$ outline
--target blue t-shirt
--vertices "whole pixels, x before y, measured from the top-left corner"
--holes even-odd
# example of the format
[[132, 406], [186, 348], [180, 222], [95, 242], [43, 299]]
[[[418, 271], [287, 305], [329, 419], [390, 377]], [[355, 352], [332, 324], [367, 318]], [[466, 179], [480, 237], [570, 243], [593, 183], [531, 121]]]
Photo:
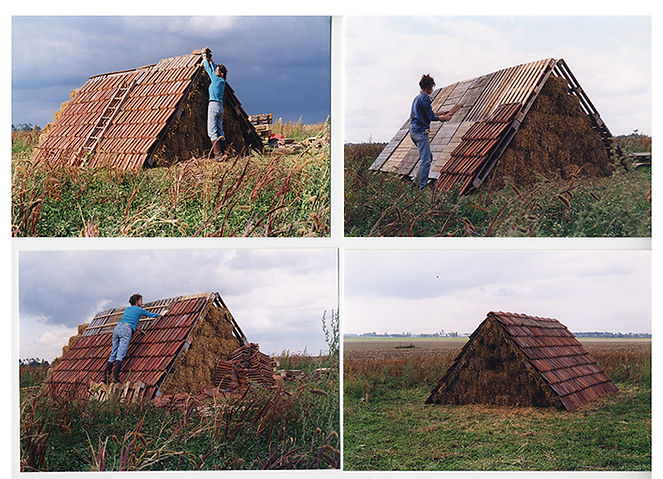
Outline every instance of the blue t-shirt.
[[431, 121], [435, 120], [439, 121], [439, 118], [434, 113], [431, 105], [432, 101], [430, 96], [423, 92], [421, 92], [414, 100], [412, 104], [410, 118], [410, 131], [416, 133], [423, 133], [429, 129]]
[[208, 91], [209, 91], [209, 100], [218, 102], [222, 104], [223, 99], [223, 95], [226, 83], [225, 79], [220, 77], [216, 75], [215, 70], [217, 65], [213, 62], [203, 59], [203, 64], [206, 71], [211, 81]]
[[150, 312], [140, 307], [136, 306], [130, 306], [125, 309], [122, 318], [119, 323], [125, 323], [130, 324], [133, 330], [135, 332], [140, 318], [144, 316], [155, 318], [159, 316], [159, 314]]

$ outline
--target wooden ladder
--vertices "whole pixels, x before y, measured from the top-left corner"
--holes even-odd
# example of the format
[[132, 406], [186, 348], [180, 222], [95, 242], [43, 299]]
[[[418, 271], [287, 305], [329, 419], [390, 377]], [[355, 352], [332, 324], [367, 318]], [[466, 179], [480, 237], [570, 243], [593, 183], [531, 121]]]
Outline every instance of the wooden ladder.
[[136, 84], [138, 76], [134, 75], [131, 81], [124, 80], [112, 95], [95, 125], [90, 131], [88, 135], [76, 154], [72, 157], [71, 166], [83, 166], [95, 150], [99, 142], [117, 114], [132, 88]]

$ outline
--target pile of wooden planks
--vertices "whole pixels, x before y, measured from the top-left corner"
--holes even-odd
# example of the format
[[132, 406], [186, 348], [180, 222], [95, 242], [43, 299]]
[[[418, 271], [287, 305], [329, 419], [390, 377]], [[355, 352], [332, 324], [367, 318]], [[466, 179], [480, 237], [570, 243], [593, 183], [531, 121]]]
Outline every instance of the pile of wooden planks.
[[134, 382], [129, 382], [119, 383], [115, 382], [108, 384], [101, 382], [99, 383], [91, 381], [89, 385], [90, 398], [100, 401], [106, 401], [112, 398], [131, 403], [136, 402], [140, 402], [143, 397], [145, 390], [145, 383], [139, 380]]
[[253, 115], [249, 116], [249, 120], [254, 127], [257, 132], [263, 140], [270, 137], [271, 133], [272, 116], [271, 112], [267, 114], [263, 114]]
[[251, 381], [271, 388], [275, 385], [274, 372], [274, 362], [270, 357], [259, 351], [259, 346], [254, 343], [250, 343], [241, 347], [234, 351], [226, 361], [219, 361], [216, 366], [214, 377], [214, 384], [222, 391], [239, 391], [245, 389]]

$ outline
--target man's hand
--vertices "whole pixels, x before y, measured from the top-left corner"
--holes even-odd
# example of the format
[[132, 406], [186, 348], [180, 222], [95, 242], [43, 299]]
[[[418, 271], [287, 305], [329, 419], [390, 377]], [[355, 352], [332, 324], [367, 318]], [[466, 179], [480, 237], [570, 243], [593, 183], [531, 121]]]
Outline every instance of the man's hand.
[[463, 105], [461, 104], [457, 104], [449, 110], [443, 111], [436, 113], [440, 121], [449, 121], [457, 111], [461, 109]]

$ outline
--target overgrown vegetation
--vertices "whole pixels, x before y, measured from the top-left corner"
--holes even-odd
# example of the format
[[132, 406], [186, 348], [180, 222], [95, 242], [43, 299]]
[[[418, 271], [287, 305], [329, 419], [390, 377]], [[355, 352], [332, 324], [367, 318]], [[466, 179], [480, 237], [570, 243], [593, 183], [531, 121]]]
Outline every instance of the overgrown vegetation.
[[327, 138], [322, 145], [315, 143], [295, 153], [285, 154], [277, 152], [230, 158], [225, 163], [204, 159], [179, 162], [171, 166], [127, 172], [98, 168], [53, 167], [43, 162], [35, 163], [30, 160], [40, 132], [12, 132], [12, 236], [167, 236], [171, 237], [258, 236], [328, 236], [330, 220], [330, 165], [329, 124], [305, 125], [298, 123], [277, 125], [284, 134], [297, 139], [318, 136]]
[[650, 151], [652, 138], [635, 135], [617, 138], [618, 145], [623, 145], [622, 154], [613, 157], [613, 173], [610, 177], [592, 178], [570, 177], [564, 180], [539, 176], [539, 181], [531, 186], [522, 188], [506, 178], [506, 187], [497, 190], [488, 182], [472, 194], [461, 196], [455, 190], [443, 196], [430, 188], [420, 191], [413, 188], [408, 180], [392, 174], [367, 170], [383, 148], [384, 144], [367, 144], [345, 145], [345, 235], [352, 236], [505, 236], [651, 237], [651, 167], [636, 168], [624, 155], [636, 151]]
[[345, 342], [344, 373], [344, 468], [352, 470], [651, 470], [651, 342], [647, 340], [624, 341], [616, 340], [583, 341], [584, 346], [620, 389], [620, 393], [599, 399], [573, 412], [559, 411], [553, 408], [503, 407], [476, 405], [424, 405], [424, 401], [458, 353], [465, 341], [460, 340], [419, 341], [416, 348], [401, 349], [393, 342], [374, 340]]
[[[269, 390], [253, 385], [241, 396], [220, 396], [202, 401], [189, 396], [179, 408], [157, 408], [147, 401], [141, 404], [128, 404], [117, 402], [77, 401], [40, 395], [37, 388], [21, 389], [21, 471], [207, 470], [232, 469], [274, 469], [339, 468], [340, 462], [338, 368], [317, 376], [309, 375], [285, 383], [283, 387]], [[329, 359], [309, 357], [313, 365]], [[25, 370], [21, 368], [21, 384], [25, 382]], [[307, 363], [306, 357], [299, 357], [301, 364]]]

